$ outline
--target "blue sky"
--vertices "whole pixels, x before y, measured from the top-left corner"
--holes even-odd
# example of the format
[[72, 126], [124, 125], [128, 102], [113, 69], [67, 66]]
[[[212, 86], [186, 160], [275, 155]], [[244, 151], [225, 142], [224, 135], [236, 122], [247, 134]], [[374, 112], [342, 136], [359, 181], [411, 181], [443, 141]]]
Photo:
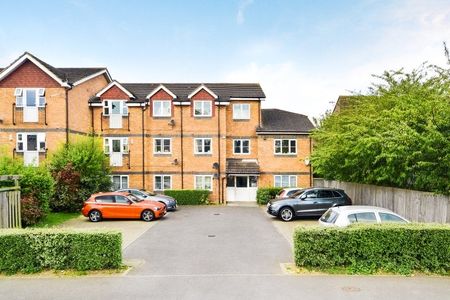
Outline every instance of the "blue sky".
[[366, 89], [373, 80], [370, 74], [380, 74], [384, 69], [412, 68], [427, 60], [434, 63], [444, 64], [442, 41], [450, 41], [450, 0], [406, 0], [378, 1], [374, 0], [294, 1], [232, 0], [200, 1], [139, 1], [135, 0], [109, 1], [77, 0], [57, 1], [0, 1], [0, 66], [5, 66], [26, 50], [57, 67], [107, 66], [114, 78], [123, 82], [260, 82], [268, 98], [263, 107], [277, 107], [316, 117], [332, 107], [338, 95]]

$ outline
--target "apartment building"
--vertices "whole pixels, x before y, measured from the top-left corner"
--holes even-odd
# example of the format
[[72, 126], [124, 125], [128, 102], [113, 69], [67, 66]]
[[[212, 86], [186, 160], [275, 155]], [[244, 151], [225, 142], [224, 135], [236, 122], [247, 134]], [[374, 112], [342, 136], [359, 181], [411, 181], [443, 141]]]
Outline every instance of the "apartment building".
[[112, 180], [116, 188], [134, 187], [161, 192], [168, 189], [211, 189], [211, 200], [221, 204], [227, 201], [255, 201], [257, 187], [267, 186], [297, 186], [306, 187], [311, 185], [311, 169], [309, 163], [311, 148], [310, 132], [314, 127], [306, 116], [276, 109], [261, 109], [261, 102], [266, 101], [264, 92], [259, 84], [204, 83], [123, 83], [113, 80], [106, 68], [55, 68], [29, 53], [25, 53], [10, 65], [0, 70], [0, 143], [8, 155], [22, 157], [25, 164], [38, 164], [60, 145], [69, 142], [74, 135], [86, 135], [92, 133], [101, 136], [104, 142], [104, 150], [109, 159], [112, 170]]

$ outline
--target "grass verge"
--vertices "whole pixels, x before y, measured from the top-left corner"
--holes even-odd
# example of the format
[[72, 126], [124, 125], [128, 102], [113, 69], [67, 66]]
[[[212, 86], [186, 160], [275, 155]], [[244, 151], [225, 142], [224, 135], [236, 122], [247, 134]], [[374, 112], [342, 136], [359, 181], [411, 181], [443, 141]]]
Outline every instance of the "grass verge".
[[49, 212], [45, 217], [32, 227], [37, 228], [54, 227], [59, 225], [71, 219], [73, 219], [81, 215], [79, 214], [81, 213], [75, 213], [55, 212]]

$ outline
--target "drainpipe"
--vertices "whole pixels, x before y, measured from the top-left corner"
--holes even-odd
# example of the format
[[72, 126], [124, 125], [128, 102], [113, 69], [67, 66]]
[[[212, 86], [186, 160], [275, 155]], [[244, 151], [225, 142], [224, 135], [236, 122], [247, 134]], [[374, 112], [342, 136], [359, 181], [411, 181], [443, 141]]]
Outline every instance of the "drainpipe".
[[91, 119], [91, 131], [94, 137], [95, 135], [94, 119], [94, 109], [92, 105], [90, 105], [89, 109], [90, 107]]
[[[313, 179], [312, 168], [311, 159], [310, 160], [309, 166], [310, 180], [310, 187], [314, 186], [313, 185]], [[309, 157], [311, 158], [312, 150], [312, 139], [309, 135], [309, 152], [310, 150]]]
[[218, 195], [219, 197], [218, 202], [220, 205], [222, 201], [221, 192], [221, 151], [220, 126], [220, 98], [218, 98], [217, 112], [218, 116], [217, 120], [218, 120], [218, 130], [217, 134], [218, 140], [218, 171], [217, 169], [218, 175]]
[[181, 153], [180, 157], [181, 163], [180, 161], [181, 173], [181, 189], [184, 189], [184, 156], [183, 151], [184, 153], [183, 146], [183, 139], [184, 141], [183, 134], [183, 106], [180, 99], [179, 103], [180, 109], [180, 141]]
[[65, 91], [65, 104], [66, 108], [65, 112], [66, 116], [66, 146], [68, 146], [69, 142], [69, 110], [68, 93], [68, 88], [66, 88]]
[[144, 102], [144, 105], [142, 109], [142, 189], [145, 190], [145, 131], [144, 127], [145, 123], [145, 113], [146, 107]]

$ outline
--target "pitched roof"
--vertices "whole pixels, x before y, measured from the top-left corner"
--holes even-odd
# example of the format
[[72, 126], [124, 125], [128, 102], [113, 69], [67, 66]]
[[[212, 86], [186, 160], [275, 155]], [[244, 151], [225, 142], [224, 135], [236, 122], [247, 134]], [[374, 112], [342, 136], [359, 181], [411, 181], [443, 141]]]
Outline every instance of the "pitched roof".
[[23, 54], [9, 65], [8, 67], [4, 68], [0, 68], [0, 73], [12, 66], [21, 59], [25, 56], [31, 58], [35, 60], [45, 68], [56, 76], [60, 80], [67, 83], [72, 84], [82, 79], [93, 75], [102, 71], [104, 71], [107, 77], [111, 80], [110, 76], [106, 68], [103, 67], [99, 68], [58, 68], [54, 67], [38, 58], [30, 53], [26, 52]]
[[261, 127], [257, 128], [257, 133], [269, 133], [273, 132], [290, 133], [308, 133], [315, 128], [314, 126], [308, 118], [308, 117], [304, 115], [282, 110], [278, 109], [261, 109]]
[[260, 172], [258, 161], [255, 159], [238, 159], [230, 158], [226, 160], [226, 173], [231, 174], [259, 174]]
[[[256, 83], [203, 83], [204, 85], [218, 96], [218, 100], [224, 101], [228, 101], [232, 98], [265, 98], [265, 95], [260, 85]], [[177, 101], [189, 101], [188, 96], [199, 87], [202, 83], [124, 83], [121, 85], [135, 95], [138, 100], [145, 100], [146, 96], [159, 86], [162, 85], [164, 86], [177, 96]]]

